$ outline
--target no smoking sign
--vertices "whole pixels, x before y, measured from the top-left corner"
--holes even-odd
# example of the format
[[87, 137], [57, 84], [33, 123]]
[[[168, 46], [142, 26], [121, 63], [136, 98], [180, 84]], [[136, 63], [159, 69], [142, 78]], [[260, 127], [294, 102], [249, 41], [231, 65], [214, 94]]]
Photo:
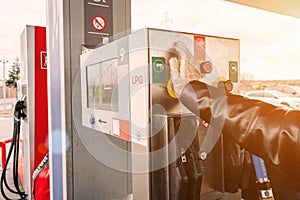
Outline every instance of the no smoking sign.
[[106, 27], [106, 23], [105, 19], [101, 16], [94, 16], [92, 19], [92, 25], [95, 30], [100, 31], [104, 30]]

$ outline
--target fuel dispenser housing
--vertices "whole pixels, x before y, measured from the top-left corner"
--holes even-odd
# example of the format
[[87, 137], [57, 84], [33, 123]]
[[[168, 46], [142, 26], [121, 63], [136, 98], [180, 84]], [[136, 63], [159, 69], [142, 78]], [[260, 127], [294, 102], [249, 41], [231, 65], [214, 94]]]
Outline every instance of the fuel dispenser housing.
[[21, 123], [21, 135], [22, 141], [20, 145], [20, 153], [19, 174], [21, 181], [24, 186], [25, 191], [31, 199], [32, 183], [32, 176], [34, 171], [38, 166], [48, 152], [48, 116], [47, 71], [47, 61], [46, 38], [46, 27], [26, 25], [20, 36], [21, 59], [20, 57], [21, 64], [20, 79], [18, 87], [18, 95], [20, 99], [24, 98], [26, 108], [24, 109], [27, 116]]
[[[202, 80], [208, 84], [218, 87], [220, 81], [231, 81], [232, 92], [239, 93], [239, 39], [228, 38], [147, 28], [129, 34], [81, 55], [80, 59], [81, 63], [80, 75], [81, 91], [82, 126], [93, 130], [98, 133], [111, 136], [129, 143], [130, 147], [128, 161], [128, 182], [130, 186], [127, 194], [132, 194], [134, 199], [197, 199], [224, 199], [229, 196], [233, 199], [241, 199], [237, 190], [226, 190], [224, 170], [224, 148], [222, 134], [208, 155], [208, 159], [203, 161], [198, 154], [204, 137], [207, 132], [200, 132], [199, 126], [206, 123], [197, 118], [176, 99], [168, 96], [164, 105], [159, 103], [163, 98], [157, 101], [156, 97], [159, 92], [166, 92], [169, 79], [170, 70], [168, 61], [170, 57], [177, 56], [172, 47], [176, 41], [183, 41], [193, 54], [203, 73]], [[142, 159], [138, 156], [142, 154], [146, 156]], [[82, 132], [78, 134], [89, 134]], [[210, 61], [211, 65], [205, 62]]]

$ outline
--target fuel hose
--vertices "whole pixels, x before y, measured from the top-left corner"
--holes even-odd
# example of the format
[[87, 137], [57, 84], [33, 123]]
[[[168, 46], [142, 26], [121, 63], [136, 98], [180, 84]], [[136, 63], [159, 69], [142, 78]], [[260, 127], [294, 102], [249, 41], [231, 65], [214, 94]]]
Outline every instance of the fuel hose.
[[[5, 163], [1, 177], [1, 193], [4, 199], [7, 200], [11, 200], [6, 193], [4, 189], [5, 187], [10, 193], [14, 194], [18, 195], [20, 200], [24, 200], [27, 199], [27, 194], [23, 191], [20, 188], [20, 184], [18, 173], [18, 165], [19, 151], [20, 135], [20, 131], [21, 119], [26, 117], [25, 113], [24, 112], [25, 105], [23, 100], [18, 100], [15, 106], [14, 113], [14, 128], [12, 140], [9, 150], [6, 163]], [[12, 156], [12, 152], [13, 154], [13, 179], [14, 189], [10, 186], [9, 185], [7, 179], [7, 170], [9, 162]]]

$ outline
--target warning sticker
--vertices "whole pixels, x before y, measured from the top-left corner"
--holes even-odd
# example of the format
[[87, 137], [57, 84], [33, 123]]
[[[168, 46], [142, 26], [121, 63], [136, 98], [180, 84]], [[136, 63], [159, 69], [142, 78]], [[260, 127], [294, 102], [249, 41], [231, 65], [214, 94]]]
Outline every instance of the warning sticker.
[[100, 31], [104, 30], [106, 27], [106, 20], [101, 16], [94, 16], [92, 19], [92, 25], [95, 30]]
[[43, 51], [41, 51], [40, 54], [41, 69], [47, 69], [47, 52]]
[[205, 52], [206, 46], [205, 36], [197, 35], [195, 35], [194, 38], [194, 55], [196, 60], [199, 61], [204, 61], [206, 60], [206, 56]]
[[125, 120], [113, 118], [112, 121], [112, 135], [126, 140], [129, 141], [130, 141], [130, 125], [128, 120]]

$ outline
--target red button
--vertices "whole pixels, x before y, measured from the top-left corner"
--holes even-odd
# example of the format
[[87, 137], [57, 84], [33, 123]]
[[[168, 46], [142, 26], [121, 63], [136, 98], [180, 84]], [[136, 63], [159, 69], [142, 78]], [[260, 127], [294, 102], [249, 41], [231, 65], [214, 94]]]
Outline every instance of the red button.
[[206, 61], [202, 63], [201, 62], [200, 67], [201, 73], [206, 73], [207, 74], [212, 72], [212, 63], [210, 61]]

